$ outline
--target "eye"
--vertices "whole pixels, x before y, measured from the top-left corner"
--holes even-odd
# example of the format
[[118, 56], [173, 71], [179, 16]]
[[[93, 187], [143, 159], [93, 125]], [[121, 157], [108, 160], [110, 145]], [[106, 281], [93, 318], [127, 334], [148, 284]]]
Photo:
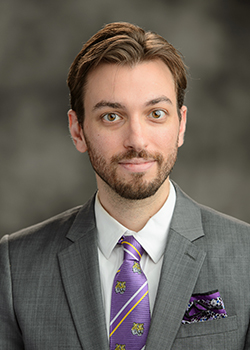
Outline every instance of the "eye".
[[121, 120], [120, 116], [115, 113], [108, 113], [106, 114], [102, 117], [105, 121], [110, 122], [114, 122], [119, 120], [120, 118]]
[[154, 119], [159, 119], [163, 118], [166, 114], [166, 112], [162, 110], [155, 110], [150, 113], [150, 117], [152, 117]]

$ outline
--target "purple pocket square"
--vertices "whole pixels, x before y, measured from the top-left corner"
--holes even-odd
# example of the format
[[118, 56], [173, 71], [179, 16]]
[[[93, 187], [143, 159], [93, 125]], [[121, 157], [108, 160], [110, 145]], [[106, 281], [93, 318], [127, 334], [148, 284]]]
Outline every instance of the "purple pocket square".
[[193, 294], [190, 300], [182, 321], [183, 324], [188, 324], [198, 322], [202, 322], [217, 319], [228, 317], [227, 316], [223, 301], [218, 290], [216, 290], [211, 292], [198, 294]]

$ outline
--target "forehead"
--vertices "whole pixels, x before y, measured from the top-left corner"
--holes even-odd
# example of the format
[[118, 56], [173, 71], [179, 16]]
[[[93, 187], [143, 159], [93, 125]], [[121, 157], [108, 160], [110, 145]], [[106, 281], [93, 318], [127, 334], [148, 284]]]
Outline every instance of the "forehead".
[[87, 77], [84, 99], [85, 109], [89, 106], [94, 105], [99, 101], [104, 100], [121, 102], [125, 104], [135, 103], [140, 104], [147, 100], [156, 98], [163, 95], [167, 96], [171, 100], [173, 104], [176, 104], [176, 94], [175, 83], [172, 74], [166, 64], [162, 60], [156, 59], [158, 60], [144, 61], [132, 66], [128, 65], [111, 64], [107, 63], [102, 63], [90, 72]]

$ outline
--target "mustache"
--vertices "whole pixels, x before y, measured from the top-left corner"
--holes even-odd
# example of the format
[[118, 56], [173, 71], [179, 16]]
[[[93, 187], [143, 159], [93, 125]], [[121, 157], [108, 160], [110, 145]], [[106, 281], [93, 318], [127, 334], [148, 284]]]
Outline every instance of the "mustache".
[[111, 163], [115, 164], [119, 162], [124, 160], [128, 160], [136, 158], [140, 158], [146, 160], [154, 160], [160, 163], [161, 164], [163, 160], [163, 158], [161, 154], [152, 154], [145, 150], [137, 151], [133, 149], [131, 149], [124, 153], [121, 153], [117, 155], [114, 155], [111, 159]]

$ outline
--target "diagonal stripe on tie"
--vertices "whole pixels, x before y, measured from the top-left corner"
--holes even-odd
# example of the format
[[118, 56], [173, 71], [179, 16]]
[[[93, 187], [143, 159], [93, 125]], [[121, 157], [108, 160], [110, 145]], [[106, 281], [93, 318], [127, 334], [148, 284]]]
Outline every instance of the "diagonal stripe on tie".
[[121, 244], [127, 244], [131, 246], [138, 254], [141, 259], [141, 254], [140, 253], [136, 248], [134, 245], [129, 242], [124, 240], [124, 242], [123, 240]]
[[147, 287], [148, 282], [146, 281], [138, 290], [128, 301], [120, 310], [113, 319], [110, 323], [110, 327], [112, 325], [117, 318], [121, 313], [132, 301], [137, 295], [140, 291], [141, 293], [141, 290], [145, 288], [146, 285]]
[[110, 330], [112, 330], [110, 334], [110, 338], [113, 334], [122, 323], [133, 310], [144, 298], [148, 293], [147, 285], [143, 287], [139, 293], [137, 293], [137, 298], [134, 297], [132, 298], [136, 300], [131, 300], [130, 302], [126, 304], [126, 307], [123, 307], [119, 312], [115, 318], [110, 324]]
[[124, 251], [126, 252], [132, 256], [134, 260], [137, 260], [136, 256], [131, 252], [124, 247]]
[[141, 298], [128, 312], [119, 323], [115, 328], [110, 335], [110, 338], [118, 328], [127, 317], [133, 310], [143, 299], [148, 293], [148, 290]]

